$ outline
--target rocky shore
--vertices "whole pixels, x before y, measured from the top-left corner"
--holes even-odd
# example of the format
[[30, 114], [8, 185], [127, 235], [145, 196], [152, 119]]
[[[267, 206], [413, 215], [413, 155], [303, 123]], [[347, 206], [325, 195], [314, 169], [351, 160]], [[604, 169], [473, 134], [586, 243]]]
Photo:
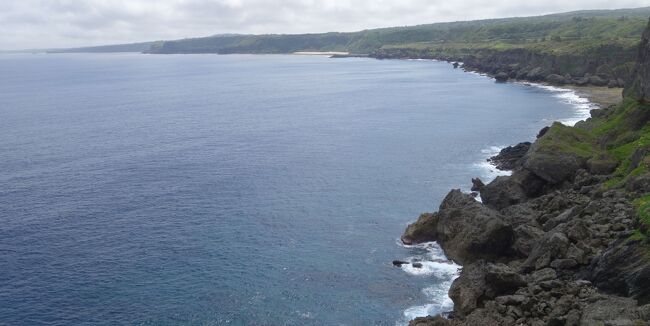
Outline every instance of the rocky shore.
[[462, 271], [451, 287], [449, 294], [455, 309], [446, 316], [431, 316], [413, 320], [409, 325], [650, 325], [650, 319], [650, 166], [650, 53], [650, 25], [639, 48], [638, 62], [625, 90], [626, 98], [621, 104], [592, 112], [592, 117], [571, 128], [558, 123], [542, 130], [533, 143], [522, 143], [506, 149], [490, 160], [499, 168], [513, 171], [511, 176], [501, 176], [486, 185], [476, 178], [473, 189], [481, 195], [482, 203], [473, 196], [454, 189], [443, 199], [438, 212], [424, 214], [403, 233], [402, 240], [406, 245], [436, 240], [451, 260], [463, 265]]

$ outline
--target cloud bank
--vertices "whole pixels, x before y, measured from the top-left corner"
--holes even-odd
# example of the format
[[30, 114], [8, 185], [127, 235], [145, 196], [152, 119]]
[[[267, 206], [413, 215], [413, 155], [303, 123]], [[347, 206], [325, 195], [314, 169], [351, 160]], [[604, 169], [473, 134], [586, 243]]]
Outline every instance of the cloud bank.
[[0, 4], [0, 26], [4, 32], [0, 42], [0, 50], [14, 49], [68, 47], [109, 44], [203, 36], [225, 33], [300, 33], [336, 31], [355, 31], [369, 28], [410, 25], [437, 22], [546, 14], [573, 10], [626, 8], [648, 6], [649, 1], [629, 0], [541, 0], [520, 1], [504, 0], [481, 1], [477, 0], [444, 1], [440, 0], [203, 0], [2, 0]]

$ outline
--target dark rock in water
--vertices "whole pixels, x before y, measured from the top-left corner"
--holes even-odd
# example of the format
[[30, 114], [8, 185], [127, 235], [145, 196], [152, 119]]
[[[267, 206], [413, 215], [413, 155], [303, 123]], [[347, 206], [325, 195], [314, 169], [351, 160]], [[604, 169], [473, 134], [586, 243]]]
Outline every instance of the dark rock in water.
[[646, 102], [650, 101], [650, 24], [645, 30], [638, 50], [637, 63], [631, 76], [625, 87], [624, 95], [632, 97], [641, 102]]
[[452, 321], [449, 320], [439, 315], [435, 316], [419, 317], [409, 322], [409, 326], [447, 326], [452, 325]]
[[505, 148], [501, 150], [499, 154], [488, 159], [488, 161], [495, 165], [497, 169], [502, 170], [513, 170], [522, 166], [523, 162], [523, 158], [531, 147], [531, 142], [523, 142], [514, 146], [510, 146]]
[[412, 267], [414, 268], [418, 268], [418, 269], [423, 267], [422, 263], [419, 263], [415, 262], [417, 263], [412, 263]]
[[420, 216], [416, 222], [408, 226], [401, 238], [402, 242], [408, 245], [430, 241], [436, 241], [438, 238], [438, 234], [437, 227], [439, 216], [438, 218], [438, 213], [430, 214], [432, 213], [425, 213], [420, 215]]
[[456, 69], [459, 67], [459, 63], [458, 62], [454, 62], [453, 64], [453, 68]]
[[642, 304], [650, 303], [650, 259], [647, 259], [644, 247], [641, 241], [633, 241], [622, 239], [615, 243], [602, 254], [595, 259], [590, 266], [590, 280], [598, 287], [606, 291], [626, 296], [630, 296], [636, 299]]
[[392, 263], [393, 265], [397, 267], [401, 267], [401, 266], [406, 264], [410, 264], [409, 262], [397, 260], [394, 260]]
[[485, 185], [480, 178], [474, 178], [470, 181], [472, 181], [472, 186], [471, 191], [480, 191]]
[[442, 202], [439, 212], [434, 214], [423, 214], [417, 222], [408, 226], [402, 238], [403, 243], [410, 244], [431, 241], [437, 241], [445, 251], [448, 257], [456, 262], [465, 263], [480, 259], [495, 259], [509, 253], [513, 238], [513, 228], [505, 222], [500, 214], [476, 201], [471, 195], [465, 194], [457, 189], [451, 191]]
[[509, 77], [510, 77], [509, 74], [508, 74], [504, 72], [498, 72], [500, 73], [496, 74], [494, 78], [495, 78], [497, 82], [504, 82], [508, 81]]
[[545, 135], [550, 128], [551, 127], [547, 126], [543, 128], [538, 132], [538, 133], [536, 137], [538, 139]]

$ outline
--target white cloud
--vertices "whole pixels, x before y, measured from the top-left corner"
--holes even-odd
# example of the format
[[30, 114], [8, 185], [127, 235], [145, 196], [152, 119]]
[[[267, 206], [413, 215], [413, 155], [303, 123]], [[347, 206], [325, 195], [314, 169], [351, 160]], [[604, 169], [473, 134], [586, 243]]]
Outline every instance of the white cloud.
[[481, 1], [477, 0], [453, 1], [429, 0], [205, 0], [1, 0], [0, 5], [0, 26], [4, 34], [0, 41], [0, 49], [64, 47], [107, 44], [202, 36], [224, 33], [294, 33], [359, 30], [369, 28], [410, 25], [434, 22], [531, 15], [586, 9], [609, 9], [650, 5], [647, 1], [631, 0], [533, 0], [525, 2], [506, 0]]

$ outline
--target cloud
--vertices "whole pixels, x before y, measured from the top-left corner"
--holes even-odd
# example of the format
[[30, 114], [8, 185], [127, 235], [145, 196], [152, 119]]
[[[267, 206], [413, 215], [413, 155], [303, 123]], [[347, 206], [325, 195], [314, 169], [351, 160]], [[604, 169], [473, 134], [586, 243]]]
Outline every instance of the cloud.
[[369, 28], [410, 25], [434, 22], [531, 15], [586, 9], [608, 9], [630, 7], [640, 7], [649, 4], [638, 0], [572, 0], [535, 0], [524, 2], [505, 0], [480, 1], [476, 0], [454, 1], [428, 0], [208, 0], [3, 0], [0, 4], [0, 26], [4, 32], [0, 42], [0, 49], [69, 47], [204, 36], [222, 33], [296, 33], [338, 31], [354, 31]]

